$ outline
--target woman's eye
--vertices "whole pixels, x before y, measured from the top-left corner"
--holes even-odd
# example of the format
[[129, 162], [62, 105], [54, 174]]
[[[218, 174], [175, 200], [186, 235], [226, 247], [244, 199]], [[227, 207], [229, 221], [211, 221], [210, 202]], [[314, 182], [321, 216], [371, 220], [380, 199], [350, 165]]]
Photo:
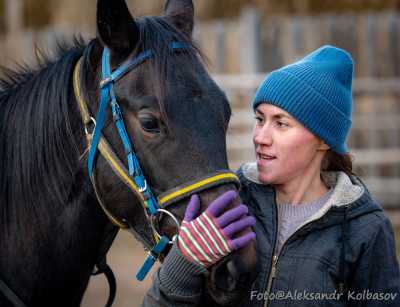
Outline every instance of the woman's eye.
[[147, 116], [143, 116], [139, 117], [139, 121], [142, 128], [144, 130], [147, 132], [152, 133], [160, 133], [160, 127], [159, 122], [157, 118], [153, 116], [151, 116], [145, 115]]
[[279, 121], [278, 120], [277, 125], [280, 127], [287, 127], [288, 125], [289, 124]]
[[257, 124], [261, 124], [263, 120], [260, 116], [256, 116], [254, 117], [257, 123]]

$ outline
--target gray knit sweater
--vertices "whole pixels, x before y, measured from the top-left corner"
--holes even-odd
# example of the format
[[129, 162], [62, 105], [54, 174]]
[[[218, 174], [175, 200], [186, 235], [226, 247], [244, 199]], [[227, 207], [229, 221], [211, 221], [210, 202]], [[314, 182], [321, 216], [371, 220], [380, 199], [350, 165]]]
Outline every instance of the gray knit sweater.
[[329, 199], [332, 194], [333, 190], [332, 187], [329, 191], [320, 198], [312, 202], [308, 203], [299, 204], [295, 205], [287, 203], [279, 204], [278, 207], [278, 236], [276, 248], [275, 250], [276, 254], [279, 254], [283, 244], [305, 221], [322, 208]]

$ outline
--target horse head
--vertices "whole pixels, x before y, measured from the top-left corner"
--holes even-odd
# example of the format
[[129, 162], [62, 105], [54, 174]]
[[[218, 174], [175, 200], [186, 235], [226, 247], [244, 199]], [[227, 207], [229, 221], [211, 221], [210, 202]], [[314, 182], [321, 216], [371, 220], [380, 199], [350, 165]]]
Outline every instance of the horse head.
[[[226, 96], [211, 78], [204, 66], [199, 50], [191, 40], [194, 22], [194, 8], [191, 0], [167, 0], [163, 16], [133, 18], [124, 0], [99, 0], [97, 4], [97, 40], [91, 45], [83, 59], [82, 86], [88, 101], [88, 108], [91, 114], [100, 114], [101, 87], [102, 61], [104, 70], [104, 49], [108, 52], [106, 58], [112, 72], [126, 65], [134, 67], [123, 72], [113, 84], [108, 93], [118, 102], [119, 119], [123, 119], [125, 132], [130, 141], [147, 184], [156, 198], [160, 199], [169, 192], [181, 190], [206, 178], [214, 178], [228, 169], [226, 150], [226, 134], [231, 112]], [[176, 217], [178, 223], [182, 220], [189, 195], [184, 193], [179, 197], [172, 197], [167, 208], [169, 214], [161, 213], [156, 217], [152, 227], [146, 210], [137, 194], [128, 189], [121, 178], [112, 169], [102, 154], [92, 160], [98, 193], [111, 215], [132, 229], [136, 237], [148, 248], [155, 245], [154, 231], [171, 239], [177, 234], [178, 226], [172, 217]], [[254, 241], [249, 246], [233, 253], [211, 268], [206, 287], [209, 295], [213, 301], [221, 305], [236, 303], [245, 296], [244, 291], [248, 290], [255, 276], [256, 251]], [[119, 160], [129, 164], [125, 143], [121, 138], [121, 131], [113, 125], [116, 111], [109, 107], [104, 114], [104, 121], [101, 132]], [[205, 185], [199, 190], [189, 190], [199, 194], [204, 211], [210, 202], [225, 191], [238, 188], [232, 180], [220, 180], [215, 184]], [[239, 197], [232, 206], [240, 203]]]

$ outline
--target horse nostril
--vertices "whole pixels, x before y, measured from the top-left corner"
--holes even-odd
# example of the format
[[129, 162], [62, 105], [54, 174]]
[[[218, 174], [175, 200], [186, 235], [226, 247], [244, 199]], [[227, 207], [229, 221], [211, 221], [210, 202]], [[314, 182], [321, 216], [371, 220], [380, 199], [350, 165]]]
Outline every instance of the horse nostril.
[[252, 277], [252, 273], [245, 270], [233, 259], [228, 260], [223, 262], [218, 265], [215, 270], [212, 271], [214, 274], [213, 278], [216, 282], [217, 287], [221, 290], [226, 291], [234, 291], [247, 286], [248, 283]]
[[235, 289], [236, 287], [236, 282], [233, 276], [232, 275], [228, 275], [227, 280], [228, 289], [231, 290]]
[[252, 273], [245, 270], [239, 266], [238, 265], [234, 260], [229, 260], [226, 265], [229, 273], [229, 275], [228, 276], [232, 283], [234, 283], [236, 287], [240, 287], [242, 285], [246, 285], [249, 281], [251, 279]]
[[225, 291], [233, 291], [235, 290], [237, 285], [236, 281], [236, 277], [237, 273], [232, 261], [230, 260], [218, 264], [217, 266], [212, 272], [214, 276], [212, 278], [214, 279], [216, 287], [220, 290]]
[[236, 280], [240, 275], [238, 272], [238, 271], [233, 260], [229, 260], [226, 264], [227, 269], [229, 273], [229, 275], [232, 279]]
[[243, 300], [246, 300], [246, 294], [250, 289], [256, 275], [253, 263], [246, 263], [243, 258], [236, 254], [231, 254], [225, 258], [220, 262], [211, 268], [209, 277], [209, 281], [207, 284], [208, 288], [208, 292], [214, 301], [218, 303], [221, 306], [231, 306], [233, 302], [235, 306], [242, 306]]

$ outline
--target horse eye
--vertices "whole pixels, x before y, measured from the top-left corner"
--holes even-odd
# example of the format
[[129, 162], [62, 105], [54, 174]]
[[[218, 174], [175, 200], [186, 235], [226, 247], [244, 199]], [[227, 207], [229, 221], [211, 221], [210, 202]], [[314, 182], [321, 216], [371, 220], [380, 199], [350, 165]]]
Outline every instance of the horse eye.
[[149, 133], [160, 133], [160, 127], [158, 119], [155, 117], [147, 114], [145, 115], [139, 116], [139, 121], [141, 126], [143, 130]]

